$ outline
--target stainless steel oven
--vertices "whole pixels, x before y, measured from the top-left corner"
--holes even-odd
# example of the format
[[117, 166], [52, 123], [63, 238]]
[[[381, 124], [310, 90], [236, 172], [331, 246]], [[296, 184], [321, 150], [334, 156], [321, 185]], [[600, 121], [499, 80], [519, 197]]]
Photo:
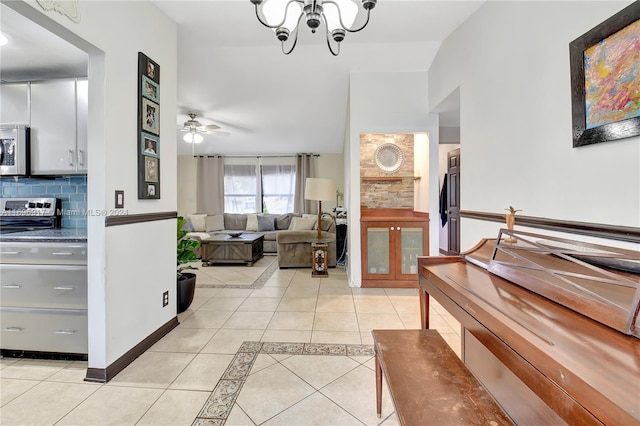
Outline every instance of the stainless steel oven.
[[0, 175], [5, 176], [28, 176], [30, 172], [30, 128], [23, 125], [0, 125]]

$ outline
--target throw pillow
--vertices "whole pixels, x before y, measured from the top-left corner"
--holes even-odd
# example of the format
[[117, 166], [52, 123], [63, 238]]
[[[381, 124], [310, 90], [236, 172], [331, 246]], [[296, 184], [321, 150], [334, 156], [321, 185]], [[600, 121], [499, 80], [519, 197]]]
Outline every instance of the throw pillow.
[[294, 217], [291, 223], [290, 230], [302, 231], [307, 230], [313, 230], [314, 225], [317, 219], [317, 218]]
[[314, 223], [313, 227], [312, 229], [316, 230], [317, 228], [317, 214], [303, 214], [302, 217], [305, 218], [313, 219]]
[[206, 228], [206, 232], [217, 231], [224, 230], [224, 220], [223, 215], [209, 215], [205, 218]]
[[258, 219], [256, 214], [247, 214], [247, 221], [246, 230], [249, 231], [258, 231]]
[[194, 232], [194, 228], [190, 218], [187, 218], [186, 221], [187, 222], [183, 225], [182, 230], [190, 232]]
[[275, 231], [275, 217], [271, 216], [258, 215], [257, 217], [258, 225], [258, 232]]
[[206, 223], [205, 219], [207, 215], [205, 214], [193, 214], [189, 216], [194, 229], [194, 232], [205, 232], [206, 228]]

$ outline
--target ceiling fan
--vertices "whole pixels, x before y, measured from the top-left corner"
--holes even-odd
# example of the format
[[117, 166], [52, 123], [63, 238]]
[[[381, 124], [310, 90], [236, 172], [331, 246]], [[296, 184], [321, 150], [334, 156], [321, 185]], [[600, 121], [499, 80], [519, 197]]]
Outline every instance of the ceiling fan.
[[210, 134], [222, 136], [227, 136], [231, 133], [219, 130], [221, 127], [214, 124], [208, 125], [203, 125], [198, 121], [196, 120], [197, 114], [194, 112], [187, 112], [189, 120], [185, 121], [183, 126], [180, 130], [186, 133], [182, 139], [189, 143], [200, 143], [203, 139], [202, 134]]

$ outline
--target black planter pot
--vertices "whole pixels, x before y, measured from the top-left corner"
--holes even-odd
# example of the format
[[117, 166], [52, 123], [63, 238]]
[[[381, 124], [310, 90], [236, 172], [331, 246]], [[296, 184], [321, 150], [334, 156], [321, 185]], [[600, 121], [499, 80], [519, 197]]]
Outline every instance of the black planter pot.
[[196, 282], [196, 275], [192, 273], [187, 273], [183, 272], [182, 277], [177, 280], [177, 313], [181, 313], [188, 309], [193, 300], [195, 290]]

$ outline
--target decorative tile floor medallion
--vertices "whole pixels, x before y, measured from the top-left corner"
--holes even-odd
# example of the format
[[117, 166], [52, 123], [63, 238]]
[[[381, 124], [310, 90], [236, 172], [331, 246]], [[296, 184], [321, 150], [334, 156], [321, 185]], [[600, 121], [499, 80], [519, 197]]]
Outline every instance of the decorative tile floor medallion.
[[301, 355], [352, 356], [374, 356], [373, 346], [367, 345], [328, 344], [312, 343], [296, 343], [258, 342], [244, 341], [195, 420], [192, 426], [223, 426], [251, 370], [258, 354]]

